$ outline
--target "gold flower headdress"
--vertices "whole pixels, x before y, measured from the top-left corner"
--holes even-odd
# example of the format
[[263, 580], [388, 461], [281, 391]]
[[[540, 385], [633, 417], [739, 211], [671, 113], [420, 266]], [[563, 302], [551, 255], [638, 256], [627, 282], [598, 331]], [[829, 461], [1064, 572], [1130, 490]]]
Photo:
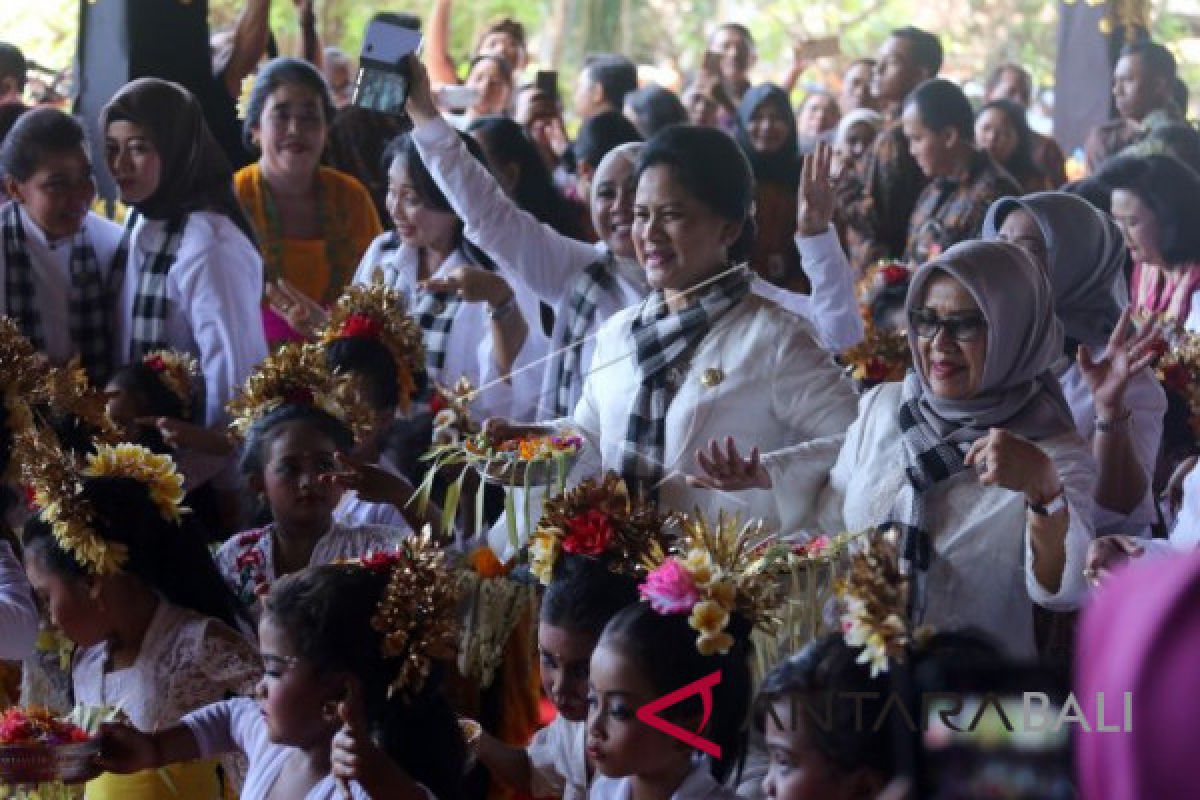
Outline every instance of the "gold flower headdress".
[[[33, 431], [38, 424], [37, 417], [47, 413], [71, 414], [79, 418], [100, 442], [116, 442], [117, 432], [107, 415], [105, 394], [92, 387], [86, 373], [76, 360], [64, 368], [51, 367], [45, 357], [39, 353], [11, 319], [0, 316], [0, 382], [3, 393], [3, 403], [7, 412], [6, 427], [14, 443], [23, 435]], [[24, 453], [21, 448], [14, 446], [3, 480], [14, 480], [19, 476]], [[43, 426], [49, 423], [42, 419]]]
[[543, 585], [550, 585], [555, 565], [563, 552], [592, 557], [605, 557], [613, 571], [627, 573], [635, 577], [644, 569], [644, 562], [656, 546], [660, 552], [668, 546], [668, 535], [663, 530], [673, 515], [660, 512], [651, 504], [632, 498], [624, 481], [617, 473], [609, 471], [599, 480], [587, 479], [571, 490], [545, 500], [542, 517], [529, 541], [528, 550], [531, 571]]
[[267, 357], [249, 377], [241, 391], [227, 406], [232, 417], [231, 430], [243, 439], [253, 424], [283, 404], [295, 404], [311, 406], [328, 414], [348, 426], [357, 440], [361, 440], [371, 429], [373, 414], [359, 392], [356, 382], [349, 376], [333, 372], [328, 368], [324, 351], [319, 345], [290, 342], [284, 345], [275, 353]]
[[114, 445], [98, 444], [82, 469], [77, 469], [72, 457], [60, 447], [49, 432], [36, 433], [31, 430], [22, 434], [17, 443], [24, 453], [23, 474], [33, 491], [33, 500], [43, 521], [49, 524], [58, 543], [92, 574], [101, 575], [120, 572], [129, 556], [125, 545], [103, 539], [94, 530], [95, 512], [83, 494], [83, 479], [93, 477], [118, 477], [134, 479], [145, 486], [153, 503], [164, 520], [177, 524], [185, 510], [181, 505], [184, 497], [183, 480], [169, 456], [157, 454], [139, 445], [127, 444]]
[[339, 299], [333, 309], [328, 323], [319, 335], [319, 341], [326, 345], [343, 338], [362, 337], [378, 341], [389, 351], [395, 364], [401, 410], [407, 413], [417, 389], [416, 376], [425, 371], [425, 353], [422, 333], [417, 323], [407, 312], [407, 302], [404, 294], [383, 284], [351, 285]]
[[728, 629], [733, 615], [737, 615], [751, 627], [770, 633], [776, 628], [779, 603], [774, 578], [761, 568], [753, 546], [765, 537], [762, 522], [741, 523], [737, 517], [720, 512], [714, 526], [698, 510], [693, 514], [680, 517], [681, 531], [669, 555], [656, 546], [645, 564], [650, 570], [639, 589], [641, 597], [659, 614], [689, 614], [689, 624], [698, 632], [697, 648], [702, 655], [726, 654], [736, 641]]
[[196, 359], [189, 354], [173, 350], [158, 350], [146, 354], [141, 361], [144, 366], [153, 371], [171, 393], [180, 400], [185, 418], [190, 416], [194, 389], [193, 381], [200, 373]]
[[403, 541], [394, 552], [373, 553], [351, 563], [373, 571], [390, 573], [388, 583], [371, 622], [372, 627], [383, 636], [382, 651], [385, 658], [399, 660], [396, 676], [389, 687], [389, 697], [397, 692], [411, 695], [421, 691], [434, 663], [454, 658], [457, 643], [459, 595], [458, 583], [445, 563], [444, 553], [434, 543], [429, 527], [424, 531]]

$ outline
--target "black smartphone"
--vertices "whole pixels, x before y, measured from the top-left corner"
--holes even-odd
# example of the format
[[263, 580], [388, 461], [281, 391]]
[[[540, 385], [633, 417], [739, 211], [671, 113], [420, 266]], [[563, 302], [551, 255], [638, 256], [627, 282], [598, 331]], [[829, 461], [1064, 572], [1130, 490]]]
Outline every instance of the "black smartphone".
[[369, 23], [360, 55], [360, 67], [356, 82], [353, 101], [355, 105], [393, 115], [403, 115], [411, 84], [411, 70], [407, 58], [418, 51], [422, 40], [420, 33], [391, 19], [376, 17]]
[[559, 101], [558, 86], [558, 71], [550, 70], [536, 72], [535, 85], [539, 93], [557, 106]]

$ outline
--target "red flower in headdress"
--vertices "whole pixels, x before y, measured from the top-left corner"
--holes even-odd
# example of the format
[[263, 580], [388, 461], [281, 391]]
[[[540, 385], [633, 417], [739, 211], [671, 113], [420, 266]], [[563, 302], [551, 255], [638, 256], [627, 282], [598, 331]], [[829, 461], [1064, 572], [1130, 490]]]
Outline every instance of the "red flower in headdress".
[[615, 535], [614, 524], [608, 515], [600, 511], [593, 509], [577, 515], [568, 521], [566, 535], [562, 542], [562, 549], [569, 553], [592, 556], [603, 553]]
[[895, 264], [891, 264], [882, 268], [880, 272], [883, 281], [886, 286], [895, 286], [907, 282], [911, 276], [909, 270], [902, 266]]
[[161, 356], [157, 354], [147, 356], [143, 361], [143, 364], [147, 367], [157, 372], [165, 371], [166, 367], [165, 362]]
[[360, 562], [362, 567], [376, 573], [388, 572], [398, 563], [402, 560], [402, 553], [398, 550], [391, 552], [387, 552], [383, 551], [371, 553], [361, 559]]
[[379, 320], [364, 314], [352, 314], [346, 320], [340, 332], [339, 336], [343, 338], [361, 337], [374, 339], [378, 338], [383, 329], [383, 323]]

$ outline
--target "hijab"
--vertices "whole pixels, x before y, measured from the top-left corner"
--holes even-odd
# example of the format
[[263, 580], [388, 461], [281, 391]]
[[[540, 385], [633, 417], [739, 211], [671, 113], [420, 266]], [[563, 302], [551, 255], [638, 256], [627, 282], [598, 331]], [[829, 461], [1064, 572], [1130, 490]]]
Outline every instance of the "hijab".
[[227, 215], [253, 243], [255, 239], [251, 226], [234, 194], [232, 185], [233, 171], [229, 161], [211, 133], [198, 102], [192, 93], [177, 83], [147, 77], [134, 80], [121, 89], [101, 111], [101, 126], [106, 131], [113, 122], [126, 121], [141, 127], [153, 142], [161, 161], [160, 182], [154, 194], [133, 206], [140, 214], [150, 219], [165, 219], [195, 211], [210, 211]]
[[[750, 162], [756, 182], [783, 183], [790, 186], [798, 186], [801, 172], [802, 160], [800, 155], [797, 124], [788, 94], [782, 89], [770, 83], [756, 86], [747, 91], [740, 104], [738, 112], [738, 126], [736, 139]], [[761, 153], [756, 150], [749, 137], [749, 127], [752, 117], [759, 107], [768, 103], [775, 105], [781, 113], [788, 127], [788, 135], [783, 145], [774, 153]]]
[[[915, 407], [916, 423], [942, 441], [967, 442], [983, 436], [989, 428], [1000, 427], [1034, 441], [1075, 430], [1069, 409], [1051, 368], [1062, 354], [1063, 327], [1054, 314], [1052, 289], [1043, 269], [1019, 246], [1005, 242], [971, 240], [954, 245], [937, 258], [923, 265], [913, 276], [906, 302], [906, 315], [923, 302], [929, 282], [939, 274], [947, 274], [963, 285], [974, 299], [987, 323], [987, 346], [979, 392], [966, 400], [936, 397], [918, 366], [906, 380], [906, 387], [919, 396]], [[914, 355], [918, 350], [918, 337], [910, 325], [907, 339]]]
[[[1195, 795], [1196, 744], [1200, 735], [1200, 697], [1196, 692], [1196, 666], [1200, 661], [1200, 553], [1168, 559], [1145, 559], [1113, 576], [1101, 587], [1080, 622], [1074, 688], [1089, 729], [1077, 730], [1075, 746], [1079, 796], [1085, 800], [1104, 798], [1177, 798]], [[1099, 729], [1102, 692], [1104, 729]], [[1126, 692], [1133, 707], [1126, 711]]]
[[1020, 198], [1007, 197], [994, 202], [987, 213], [983, 227], [983, 238], [996, 239], [1006, 217], [1015, 209], [1022, 209], [1033, 217], [1045, 240], [1050, 281], [1056, 314], [1062, 323], [1068, 344], [1068, 355], [1074, 356], [1075, 345], [1082, 343], [1092, 347], [1104, 347], [1117, 324], [1128, 297], [1124, 274], [1127, 251], [1122, 235], [1112, 219], [1078, 196], [1058, 191], [1033, 193]]

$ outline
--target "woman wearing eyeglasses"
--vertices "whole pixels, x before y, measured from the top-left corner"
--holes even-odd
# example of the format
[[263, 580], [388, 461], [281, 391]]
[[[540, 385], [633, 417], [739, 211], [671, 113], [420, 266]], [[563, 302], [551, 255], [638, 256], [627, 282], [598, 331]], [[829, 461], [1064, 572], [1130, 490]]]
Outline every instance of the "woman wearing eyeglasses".
[[[915, 273], [906, 304], [914, 368], [902, 383], [882, 384], [861, 397], [858, 417], [844, 438], [808, 443], [760, 458], [756, 451], [743, 460], [729, 441], [699, 456], [711, 484], [721, 489], [773, 489], [785, 530], [858, 531], [887, 524], [902, 533], [906, 554], [915, 566], [914, 622], [945, 630], [973, 627], [991, 635], [1012, 657], [1035, 656], [1032, 603], [1058, 611], [1076, 607], [1085, 589], [1083, 566], [1092, 530], [1095, 467], [1087, 444], [1076, 434], [1069, 409], [1051, 367], [1061, 357], [1063, 330], [1053, 311], [1052, 291], [1045, 273], [1022, 249], [1010, 243], [970, 241], [956, 245]], [[820, 470], [821, 455], [831, 447], [840, 447], [833, 470]]]

